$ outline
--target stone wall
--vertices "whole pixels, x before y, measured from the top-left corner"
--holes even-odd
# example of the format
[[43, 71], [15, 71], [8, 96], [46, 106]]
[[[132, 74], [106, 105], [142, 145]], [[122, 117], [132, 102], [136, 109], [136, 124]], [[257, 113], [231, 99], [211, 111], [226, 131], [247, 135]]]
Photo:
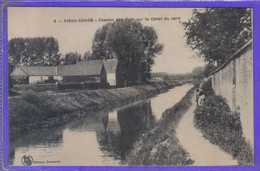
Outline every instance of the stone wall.
[[240, 110], [240, 116], [242, 124], [244, 135], [248, 139], [253, 146], [254, 138], [254, 115], [253, 104], [254, 100], [253, 95], [253, 48], [252, 41], [250, 41], [242, 48], [238, 52], [231, 56], [227, 62], [221, 66], [211, 75], [212, 79], [212, 85], [214, 90], [217, 95], [220, 95], [226, 98], [229, 105], [232, 110]]

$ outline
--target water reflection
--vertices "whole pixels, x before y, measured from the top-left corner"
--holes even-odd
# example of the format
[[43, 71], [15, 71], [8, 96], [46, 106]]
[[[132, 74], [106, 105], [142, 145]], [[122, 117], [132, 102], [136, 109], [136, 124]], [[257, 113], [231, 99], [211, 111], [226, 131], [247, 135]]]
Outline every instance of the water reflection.
[[[42, 130], [26, 134], [19, 138], [14, 140], [10, 140], [10, 165], [20, 166], [22, 165], [21, 158], [25, 155], [31, 155], [35, 161], [43, 161], [43, 163], [34, 163], [31, 165], [42, 165], [46, 166], [51, 165], [66, 165], [70, 166], [85, 165], [112, 165], [121, 165], [126, 155], [131, 149], [134, 142], [148, 129], [156, 122], [156, 119], [160, 119], [163, 111], [172, 106], [180, 100], [192, 86], [190, 85], [182, 85], [184, 86], [174, 88], [168, 92], [146, 100], [136, 102], [111, 112], [90, 113], [84, 118], [75, 120], [60, 127]], [[47, 161], [59, 161], [55, 163], [47, 163]]]
[[[124, 158], [127, 153], [140, 134], [146, 130], [155, 121], [151, 111], [150, 101], [146, 102], [141, 102], [129, 107], [124, 108], [117, 111], [101, 113], [94, 116], [89, 116], [83, 119], [74, 121], [60, 128], [50, 129], [29, 134], [20, 139], [16, 140], [10, 151], [10, 165], [22, 165], [21, 158], [25, 155], [31, 155], [36, 163], [32, 165], [114, 165], [120, 165], [120, 161]], [[58, 161], [54, 163], [48, 163], [48, 161]]]
[[[131, 148], [133, 144], [143, 132], [147, 129], [154, 123], [155, 119], [151, 111], [151, 105], [149, 100], [145, 102], [141, 102], [130, 107], [125, 108], [108, 114], [108, 117], [102, 117], [103, 125], [105, 130], [97, 133], [98, 142], [99, 142], [103, 150], [108, 151], [111, 155], [115, 157], [115, 159], [123, 160]], [[105, 120], [108, 119], [108, 121]], [[117, 113], [117, 118], [116, 116]]]

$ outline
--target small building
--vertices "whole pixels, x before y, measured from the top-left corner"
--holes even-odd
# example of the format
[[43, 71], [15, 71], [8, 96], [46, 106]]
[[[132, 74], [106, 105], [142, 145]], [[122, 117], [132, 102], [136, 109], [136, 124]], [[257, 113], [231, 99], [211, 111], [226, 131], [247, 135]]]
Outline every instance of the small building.
[[109, 59], [104, 61], [104, 66], [106, 71], [107, 77], [107, 81], [110, 87], [111, 86], [116, 86], [118, 85], [117, 80], [119, 79], [117, 79], [119, 67], [118, 66], [118, 60], [114, 59]]
[[16, 67], [14, 71], [12, 72], [11, 77], [17, 80], [17, 78], [22, 78], [26, 80], [23, 84], [25, 83], [30, 84], [42, 83], [46, 83], [46, 81], [51, 79], [59, 83], [59, 85], [70, 88], [77, 87], [89, 87], [98, 88], [101, 86], [118, 86], [118, 75], [120, 75], [119, 71], [118, 62], [116, 59], [110, 59], [108, 60], [94, 60], [82, 61], [76, 64], [71, 65], [53, 66], [22, 66]]
[[85, 61], [78, 63], [74, 65], [70, 65], [58, 66], [57, 68], [59, 75], [63, 77], [61, 84], [86, 84], [95, 86], [99, 85], [104, 86], [107, 84], [107, 77], [105, 68], [102, 60], [88, 60], [90, 61]]
[[11, 73], [11, 77], [19, 77], [25, 79], [27, 83], [32, 84], [39, 83], [43, 83], [48, 80], [51, 79], [52, 76], [54, 80], [61, 80], [62, 78], [57, 73], [57, 68], [52, 66], [18, 66], [20, 67], [16, 67], [14, 71]]

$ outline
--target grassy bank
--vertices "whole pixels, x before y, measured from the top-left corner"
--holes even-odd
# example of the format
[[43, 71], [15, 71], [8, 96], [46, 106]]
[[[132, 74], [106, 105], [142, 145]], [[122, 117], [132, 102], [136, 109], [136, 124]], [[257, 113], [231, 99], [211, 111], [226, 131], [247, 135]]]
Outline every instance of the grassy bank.
[[15, 92], [22, 93], [28, 91], [42, 92], [51, 91], [58, 92], [58, 88], [56, 84], [55, 83], [52, 83], [48, 84], [26, 84], [18, 85], [14, 85], [12, 89]]
[[191, 165], [194, 161], [190, 159], [187, 152], [180, 145], [176, 136], [176, 129], [180, 120], [185, 113], [191, 105], [191, 98], [194, 92], [195, 87], [187, 92], [187, 93], [175, 106], [171, 108], [166, 110], [163, 114], [162, 119], [157, 123], [155, 125], [152, 129], [143, 135], [133, 146], [133, 148], [130, 153], [126, 157], [126, 161], [125, 159], [126, 164], [131, 165], [176, 165], [174, 166], [183, 165]]
[[195, 123], [196, 127], [200, 129], [203, 134], [203, 136], [207, 139], [212, 143], [217, 145], [225, 151], [230, 154], [236, 159], [237, 159], [240, 165], [253, 165], [254, 161], [253, 151], [249, 144], [246, 141], [243, 135], [239, 112], [236, 111], [234, 112], [231, 111], [226, 101], [223, 97], [215, 95], [214, 91], [212, 90], [210, 82], [206, 82], [202, 87], [206, 95], [205, 101], [203, 106], [199, 107], [195, 110]]
[[72, 92], [62, 93], [47, 92], [43, 93], [39, 93], [32, 91], [24, 93], [19, 96], [11, 97], [9, 99], [9, 129], [11, 138], [22, 133], [36, 129], [42, 129], [48, 127], [57, 126], [65, 122], [68, 122], [75, 118], [78, 118], [88, 114], [93, 114], [97, 111], [108, 110], [131, 102], [137, 100], [153, 96], [175, 86], [181, 85], [180, 83], [172, 82], [163, 82], [161, 83], [156, 83], [147, 85], [130, 87], [125, 88], [92, 90], [76, 90]]

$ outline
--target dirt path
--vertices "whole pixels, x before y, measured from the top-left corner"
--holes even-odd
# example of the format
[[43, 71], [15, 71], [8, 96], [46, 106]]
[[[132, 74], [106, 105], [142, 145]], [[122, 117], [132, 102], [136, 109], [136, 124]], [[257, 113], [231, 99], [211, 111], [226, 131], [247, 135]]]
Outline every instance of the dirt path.
[[196, 109], [195, 94], [194, 94], [191, 100], [192, 100], [192, 105], [190, 108], [183, 117], [178, 126], [176, 132], [177, 132], [177, 136], [180, 142], [180, 143], [186, 151], [190, 154], [190, 158], [195, 161], [193, 165], [198, 166], [210, 166], [231, 165], [238, 165], [237, 161], [232, 159], [232, 156], [228, 154], [221, 150], [218, 146], [214, 145], [204, 138], [203, 137], [201, 133], [194, 126], [193, 120], [194, 116], [194, 110]]

